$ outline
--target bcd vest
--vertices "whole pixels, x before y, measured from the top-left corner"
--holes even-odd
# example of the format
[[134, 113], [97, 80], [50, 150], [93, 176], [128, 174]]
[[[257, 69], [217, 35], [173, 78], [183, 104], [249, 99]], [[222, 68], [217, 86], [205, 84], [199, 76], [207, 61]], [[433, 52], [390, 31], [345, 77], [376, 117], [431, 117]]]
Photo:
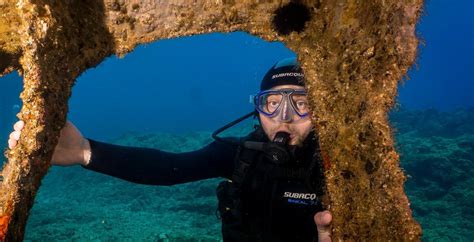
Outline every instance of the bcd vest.
[[265, 157], [262, 152], [239, 147], [235, 160], [234, 172], [231, 180], [227, 180], [220, 183], [217, 189], [218, 205], [218, 216], [222, 221], [222, 231], [224, 242], [258, 242], [277, 242], [281, 241], [296, 242], [302, 241], [306, 242], [317, 241], [317, 232], [313, 217], [316, 212], [322, 211], [321, 198], [323, 191], [324, 183], [319, 150], [313, 134], [310, 134], [311, 143], [307, 146], [312, 150], [301, 157], [296, 157], [292, 164], [281, 166], [275, 164]]

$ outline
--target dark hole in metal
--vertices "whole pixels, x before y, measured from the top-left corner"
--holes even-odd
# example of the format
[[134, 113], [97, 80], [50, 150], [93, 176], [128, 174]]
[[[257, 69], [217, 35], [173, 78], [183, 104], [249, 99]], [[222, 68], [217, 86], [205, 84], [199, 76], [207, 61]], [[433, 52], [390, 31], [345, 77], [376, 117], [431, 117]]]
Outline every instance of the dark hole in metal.
[[14, 59], [14, 56], [10, 55], [12, 54], [1, 52], [0, 50], [0, 74], [8, 67], [11, 62], [12, 59]]
[[365, 165], [365, 169], [368, 175], [369, 173], [369, 175], [376, 171], [378, 167], [371, 162], [372, 161], [367, 161]]
[[308, 7], [300, 3], [290, 2], [290, 3], [276, 10], [273, 20], [273, 25], [275, 29], [279, 34], [283, 35], [287, 35], [294, 31], [298, 32], [298, 33], [303, 31], [305, 27], [306, 22], [307, 22], [311, 19], [311, 15]]
[[354, 175], [351, 171], [345, 170], [341, 172], [341, 174], [344, 178], [345, 179], [347, 180], [353, 178], [354, 176]]

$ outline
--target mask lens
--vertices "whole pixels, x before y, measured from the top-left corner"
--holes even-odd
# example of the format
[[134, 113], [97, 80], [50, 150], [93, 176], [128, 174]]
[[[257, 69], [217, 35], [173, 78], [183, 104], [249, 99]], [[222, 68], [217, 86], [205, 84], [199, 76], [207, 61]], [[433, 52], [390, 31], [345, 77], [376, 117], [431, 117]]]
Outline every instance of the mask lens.
[[270, 93], [266, 93], [259, 96], [257, 102], [258, 109], [268, 115], [272, 115], [277, 110], [280, 105], [282, 100], [282, 95], [280, 94]]
[[307, 99], [307, 95], [302, 93], [295, 93], [291, 95], [292, 104], [294, 108], [295, 111], [301, 116], [307, 115], [309, 112], [309, 104]]

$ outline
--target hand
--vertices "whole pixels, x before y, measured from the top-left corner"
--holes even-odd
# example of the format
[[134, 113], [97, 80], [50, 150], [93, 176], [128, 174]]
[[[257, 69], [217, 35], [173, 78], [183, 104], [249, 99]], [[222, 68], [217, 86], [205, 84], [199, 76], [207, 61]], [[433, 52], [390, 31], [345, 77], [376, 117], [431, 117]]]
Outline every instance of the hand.
[[[67, 121], [66, 125], [62, 128], [57, 146], [55, 148], [51, 162], [52, 165], [68, 166], [78, 164], [87, 165], [90, 158], [90, 145], [88, 140], [84, 138], [78, 129], [69, 121]], [[16, 146], [21, 136], [21, 131], [24, 126], [24, 122], [20, 120], [14, 124], [14, 131], [10, 134], [9, 138], [8, 143], [9, 148], [12, 149]]]
[[315, 222], [317, 227], [318, 235], [318, 241], [321, 242], [331, 242], [331, 232], [330, 227], [329, 225], [332, 220], [332, 216], [330, 212], [326, 210], [325, 211], [319, 212], [315, 214], [314, 219]]

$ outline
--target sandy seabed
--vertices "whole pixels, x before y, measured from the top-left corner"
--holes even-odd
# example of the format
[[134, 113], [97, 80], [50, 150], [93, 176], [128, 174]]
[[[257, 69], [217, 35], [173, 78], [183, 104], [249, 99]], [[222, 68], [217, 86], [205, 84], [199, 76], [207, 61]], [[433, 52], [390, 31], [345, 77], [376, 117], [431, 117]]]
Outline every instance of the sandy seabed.
[[[65, 168], [53, 167], [43, 182], [27, 225], [25, 241], [124, 241], [221, 241], [220, 221], [216, 216], [217, 200], [215, 196], [215, 188], [222, 179], [218, 178], [173, 186], [154, 186], [134, 184], [114, 178], [89, 171], [78, 166]], [[396, 130], [397, 149], [401, 155], [402, 166], [409, 176], [406, 186], [406, 193], [410, 199], [415, 218], [422, 225], [424, 232], [423, 241], [472, 241], [474, 237], [474, 190], [474, 118], [474, 108], [457, 110], [445, 113], [434, 110], [410, 111], [399, 111], [391, 115], [391, 121]], [[198, 132], [185, 135], [159, 134], [125, 134], [118, 138], [110, 141], [117, 144], [160, 148], [167, 151], [182, 152], [197, 149], [212, 141], [209, 132]]]

